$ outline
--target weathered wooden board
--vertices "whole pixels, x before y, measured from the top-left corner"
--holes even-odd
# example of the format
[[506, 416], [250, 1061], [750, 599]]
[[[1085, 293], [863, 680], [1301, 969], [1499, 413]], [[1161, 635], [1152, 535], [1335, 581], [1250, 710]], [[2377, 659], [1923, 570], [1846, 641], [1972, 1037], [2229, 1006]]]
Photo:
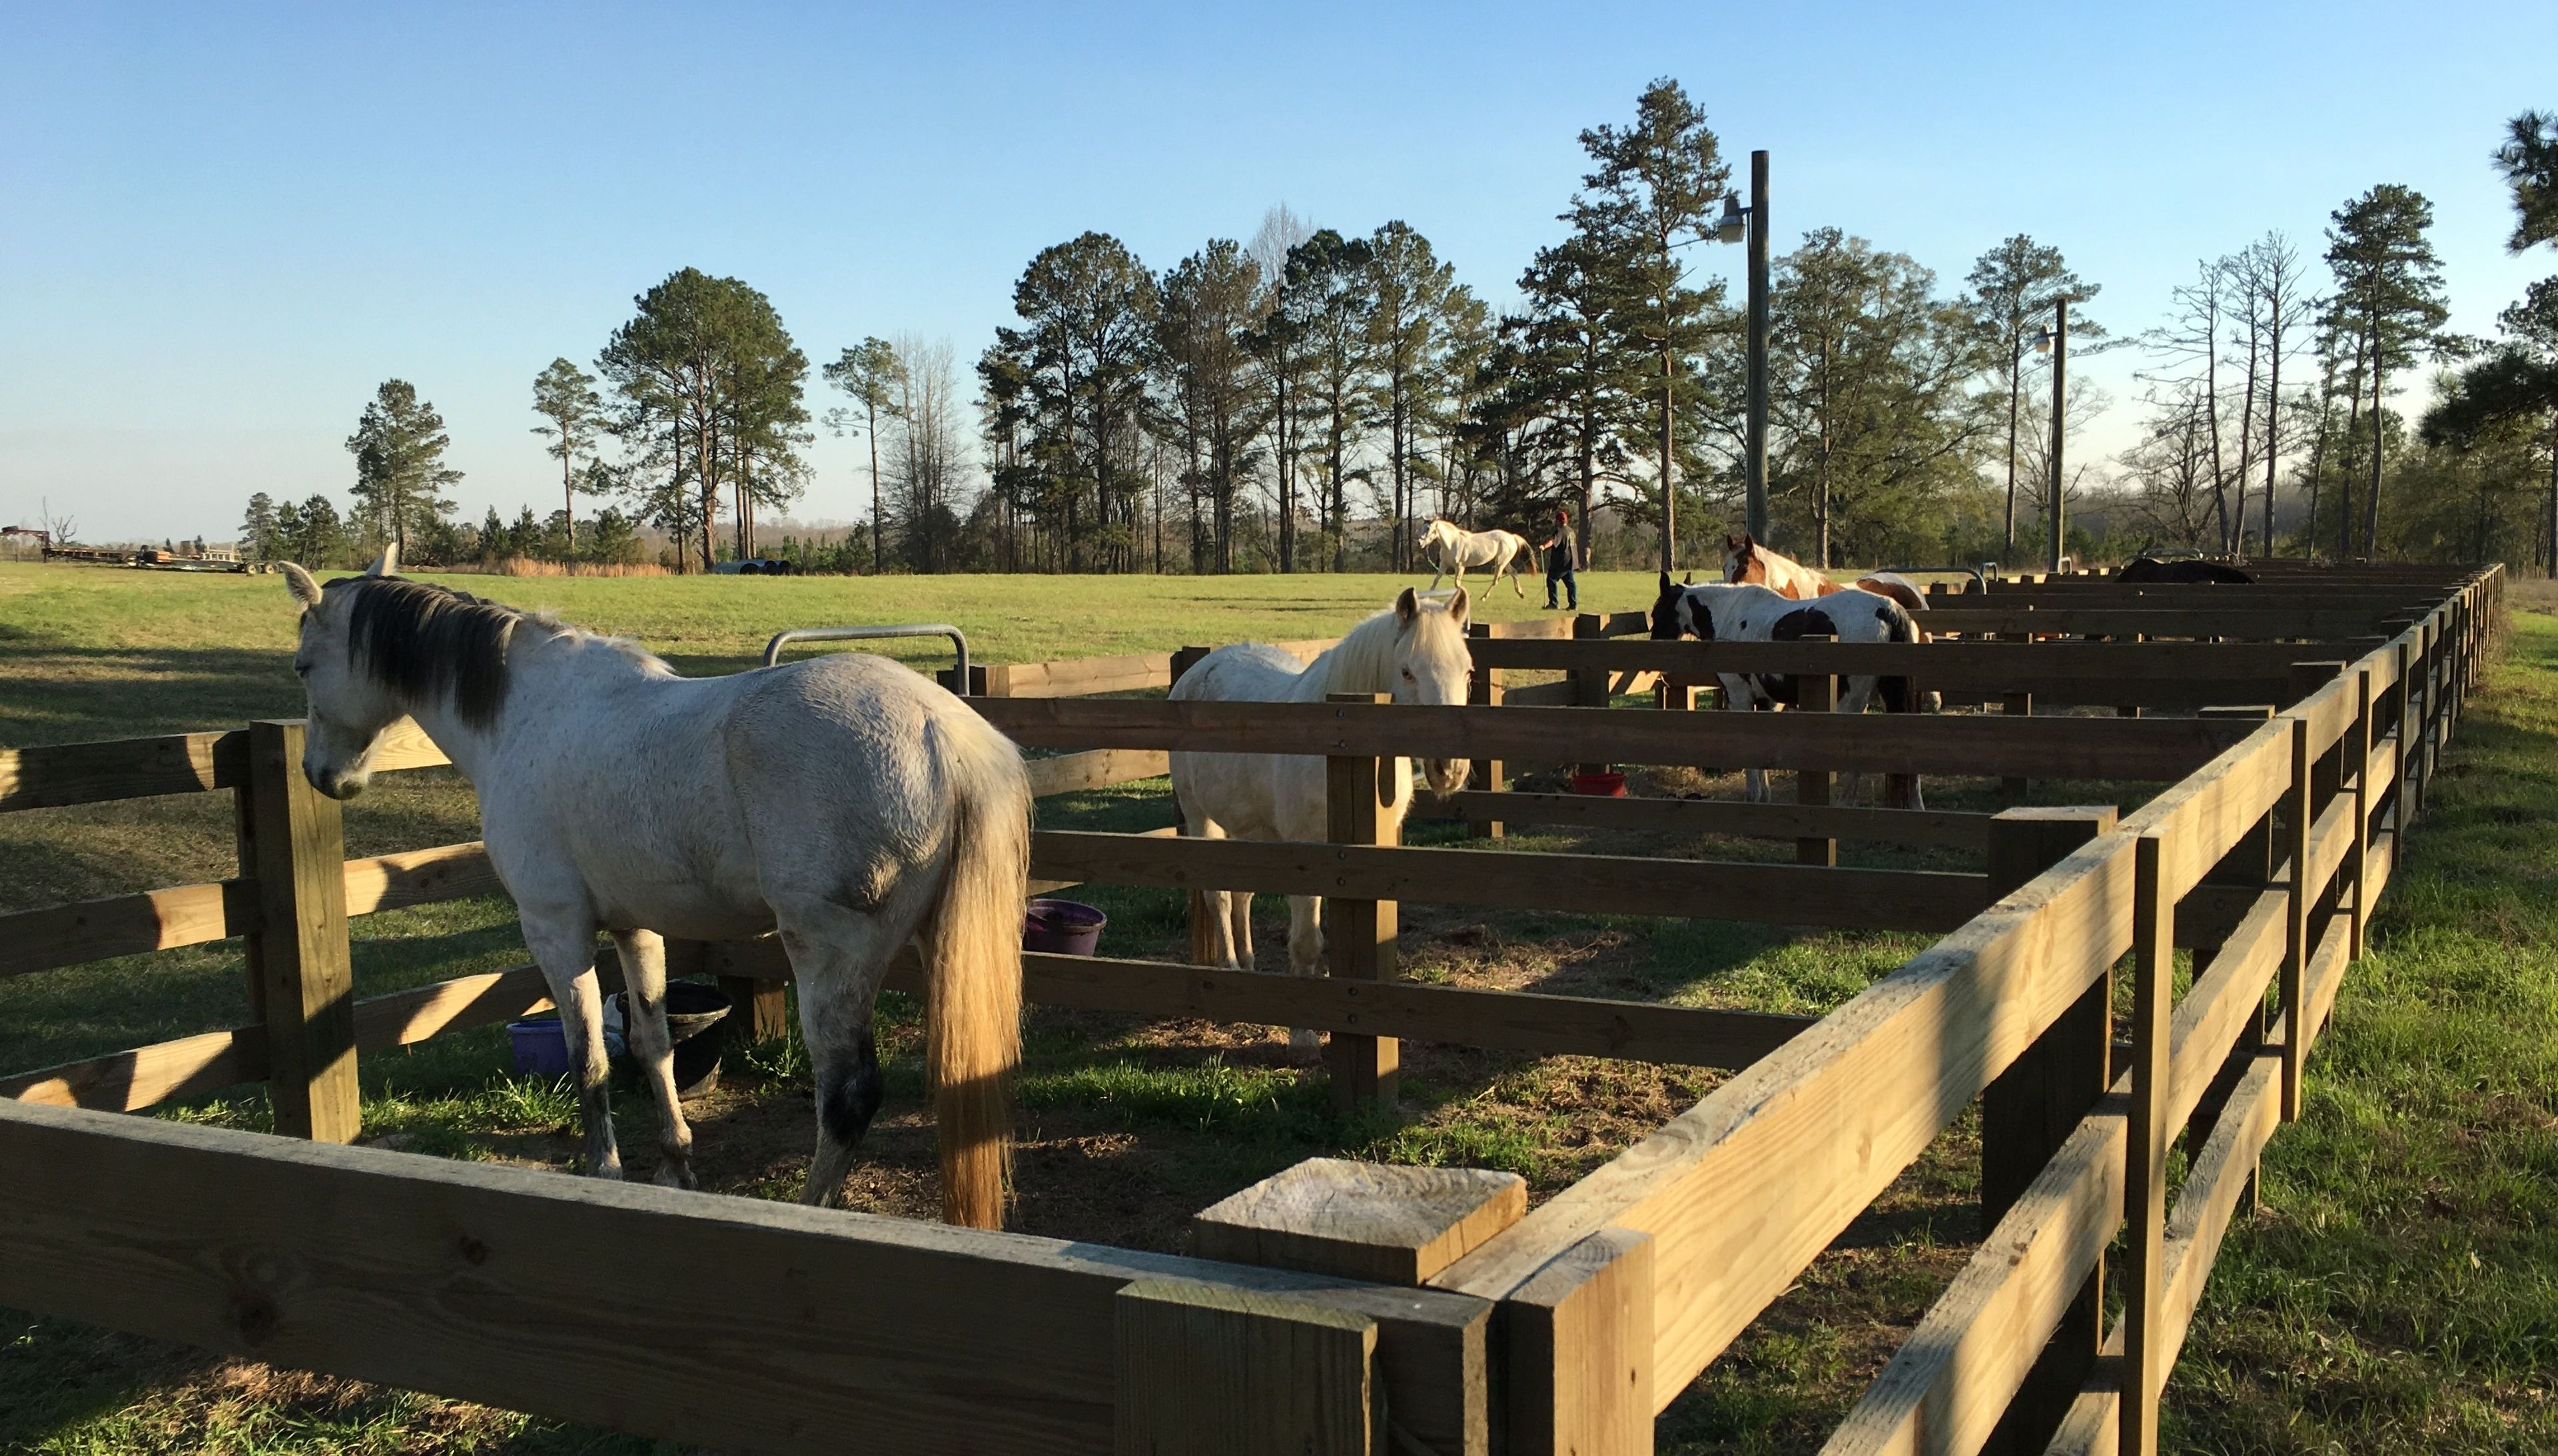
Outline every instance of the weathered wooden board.
[[[671, 1440], [782, 1452], [841, 1450], [850, 1434], [872, 1452], [1109, 1452], [1114, 1436], [1114, 1300], [1132, 1280], [1160, 1277], [1280, 1295], [1374, 1322], [1386, 1394], [1419, 1439], [1463, 1449], [1445, 1414], [1481, 1397], [1484, 1304], [1421, 1290], [1388, 1290], [1318, 1276], [368, 1149], [323, 1145], [64, 1108], [0, 1102], [0, 1222], [11, 1230], [10, 1258], [0, 1261], [0, 1302], [284, 1366], [370, 1380]], [[597, 1268], [649, 1268], [647, 1279], [595, 1278]]]
[[1446, 815], [1479, 822], [1514, 822], [1788, 839], [1808, 835], [1883, 842], [1940, 844], [1977, 849], [1986, 845], [1991, 815], [1969, 812], [1747, 802], [1739, 801], [1463, 791], [1452, 796], [1426, 796], [1415, 801], [1415, 815]]
[[1624, 709], [1049, 699], [970, 699], [971, 705], [1025, 746], [1069, 749], [1116, 747], [1314, 756], [1396, 755], [1519, 761], [1725, 765], [1900, 774], [2029, 775], [2037, 778], [2181, 779], [2247, 732], [2247, 725], [2226, 720], [1665, 712]]
[[1415, 1167], [1334, 1158], [1311, 1158], [1237, 1192], [1193, 1216], [1193, 1251], [1203, 1257], [1307, 1270], [1390, 1284], [1417, 1285], [1525, 1213], [1525, 1181], [1514, 1173], [1459, 1167]]
[[1559, 854], [1510, 854], [1499, 851], [1159, 837], [1074, 831], [1036, 831], [1033, 836], [1034, 873], [1082, 882], [1324, 896], [1500, 908], [1631, 914], [1860, 928], [1944, 930], [1961, 924], [1986, 903], [1984, 877], [1972, 874]]
[[0, 812], [234, 788], [245, 781], [248, 736], [245, 730], [229, 730], [0, 750]]

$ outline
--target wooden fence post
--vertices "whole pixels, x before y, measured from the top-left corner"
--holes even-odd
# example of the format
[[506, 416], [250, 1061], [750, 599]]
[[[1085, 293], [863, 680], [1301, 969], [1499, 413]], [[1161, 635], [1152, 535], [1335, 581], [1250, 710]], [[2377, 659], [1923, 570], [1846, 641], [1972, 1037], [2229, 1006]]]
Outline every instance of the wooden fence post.
[[239, 795], [243, 870], [256, 881], [260, 929], [246, 938], [252, 1008], [266, 1029], [270, 1092], [276, 1133], [322, 1141], [353, 1142], [360, 1127], [350, 941], [345, 893], [343, 821], [339, 802], [320, 794], [304, 776], [305, 725], [299, 721], [260, 720], [250, 724], [249, 782]]
[[[1980, 1188], [1984, 1237], [2018, 1200], [2107, 1089], [2111, 1040], [2111, 973], [2101, 977], [1985, 1089], [1982, 1095]], [[2042, 1452], [2085, 1381], [2101, 1349], [2103, 1265], [2100, 1257], [1983, 1447], [1992, 1456]], [[2116, 824], [2116, 809], [2111, 805], [2010, 808], [1995, 815], [1988, 826], [1988, 891], [2001, 899]]]
[[[1830, 713], [1837, 707], [1837, 678], [1827, 672], [1794, 676], [1796, 700], [1792, 711]], [[1833, 774], [1827, 770], [1802, 769], [1796, 774], [1797, 801], [1801, 804], [1827, 806], [1832, 802]], [[1837, 839], [1804, 837], [1796, 839], [1796, 863], [1806, 865], [1835, 867], [1837, 863]], [[1805, 644], [1836, 641], [1828, 635], [1806, 635], [1802, 640]]]
[[[1576, 667], [1570, 670], [1569, 679], [1573, 685], [1573, 701], [1576, 706], [1606, 708], [1610, 702], [1610, 673], [1604, 668], [1593, 669]], [[1605, 639], [1605, 618], [1598, 614], [1576, 614], [1572, 624], [1572, 638], [1578, 642]], [[1577, 764], [1577, 772], [1587, 774], [1605, 772], [1610, 766], [1601, 762]]]
[[2119, 1446], [2122, 1456], [2156, 1456], [2158, 1400], [2165, 1380], [2163, 1264], [2169, 1137], [2164, 1115], [2169, 1089], [2174, 959], [2174, 899], [2165, 893], [2162, 839], [2145, 834], [2136, 841], [2132, 1100], [2129, 1108], [2125, 1194], [2124, 1342]]
[[[2033, 696], [2031, 692], [2010, 691], [2003, 695], [2002, 713], [2012, 716], [2032, 716]], [[2021, 797], [2029, 793], [2029, 780], [2021, 775], [2002, 778], [2001, 787], [2003, 793]]]
[[2279, 1013], [2286, 1034], [2281, 1054], [2281, 1115], [2284, 1121], [2297, 1120], [2300, 1112], [2301, 1047], [2307, 959], [2312, 948], [2309, 936], [2312, 889], [2307, 880], [2314, 804], [2308, 724], [2297, 717], [2292, 720], [2291, 785], [2283, 800], [2285, 846], [2288, 863], [2285, 956], [2278, 974]]
[[1120, 1456], [1183, 1456], [1195, 1452], [1233, 1452], [1243, 1456], [1369, 1456], [1378, 1449], [1372, 1376], [1378, 1333], [1374, 1320], [1342, 1308], [1241, 1289], [1167, 1279], [1144, 1279], [1121, 1287], [1114, 1300], [1114, 1451]]
[[2347, 960], [2359, 960], [2364, 954], [2369, 907], [2364, 892], [2369, 839], [2369, 815], [2376, 801], [2369, 780], [2369, 764], [2372, 750], [2374, 714], [2369, 669], [2355, 671], [2355, 717], [2344, 740], [2343, 765], [2349, 770], [2353, 819], [2351, 844], [2345, 872], [2352, 895], [2348, 924]]
[[[1503, 692], [1503, 680], [1500, 668], [1477, 664], [1470, 670], [1468, 703], [1479, 706], [1499, 706]], [[1497, 759], [1477, 759], [1470, 766], [1468, 788], [1473, 791], [1494, 793], [1507, 791], [1508, 785], [1504, 762]], [[1505, 825], [1497, 819], [1471, 821], [1467, 830], [1468, 837], [1487, 839], [1504, 838]], [[1479, 642], [1492, 640], [1492, 624], [1469, 624], [1467, 632], [1470, 639]]]
[[[1322, 907], [1330, 975], [1335, 979], [1375, 981], [1395, 979], [1395, 945], [1398, 927], [1397, 905], [1392, 901], [1329, 898]], [[1334, 757], [1327, 759], [1327, 837], [1334, 843], [1369, 845], [1393, 843], [1395, 837], [1383, 811], [1393, 790], [1394, 761], [1367, 757]], [[1334, 1031], [1326, 1046], [1334, 1106], [1345, 1110], [1357, 1105], [1391, 1106], [1395, 1100], [1400, 1047], [1395, 1039]], [[1385, 694], [1330, 694], [1326, 701], [1340, 705], [1389, 702]]]

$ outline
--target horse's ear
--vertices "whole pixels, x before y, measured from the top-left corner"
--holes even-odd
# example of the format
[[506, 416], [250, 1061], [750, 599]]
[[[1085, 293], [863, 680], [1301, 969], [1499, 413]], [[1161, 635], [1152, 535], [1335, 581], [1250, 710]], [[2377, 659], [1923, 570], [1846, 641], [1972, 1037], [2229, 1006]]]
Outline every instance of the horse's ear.
[[1470, 613], [1470, 596], [1462, 587], [1451, 601], [1447, 610], [1452, 625], [1462, 630], [1468, 621]]
[[1684, 585], [1693, 585], [1694, 581], [1693, 572], [1692, 570], [1684, 574]]
[[393, 542], [385, 545], [381, 554], [368, 566], [363, 574], [369, 577], [396, 575], [399, 565], [397, 543]]
[[1751, 532], [1745, 530], [1741, 538], [1741, 547], [1745, 554], [1756, 549], [1758, 544]]
[[1677, 590], [1677, 584], [1674, 583], [1666, 570], [1662, 570], [1659, 574], [1659, 596], [1666, 599]]
[[291, 597], [301, 610], [319, 606], [323, 599], [322, 589], [310, 572], [297, 563], [287, 561], [279, 564]]
[[1726, 539], [1726, 546], [1727, 552], [1738, 552], [1743, 549], [1744, 542], [1743, 538], [1737, 537], [1727, 534]]
[[1394, 610], [1401, 625], [1408, 627], [1418, 615], [1419, 607], [1417, 595], [1414, 589], [1408, 586], [1400, 592], [1394, 603]]

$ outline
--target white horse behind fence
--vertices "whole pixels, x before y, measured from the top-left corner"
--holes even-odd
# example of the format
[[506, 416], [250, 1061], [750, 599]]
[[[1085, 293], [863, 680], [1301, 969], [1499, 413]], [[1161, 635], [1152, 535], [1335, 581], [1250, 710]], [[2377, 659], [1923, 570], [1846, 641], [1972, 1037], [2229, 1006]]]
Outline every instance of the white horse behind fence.
[[477, 789], [488, 857], [519, 910], [522, 932], [559, 1007], [579, 1085], [588, 1174], [619, 1178], [595, 961], [598, 930], [614, 937], [631, 1001], [631, 1039], [662, 1118], [658, 1182], [692, 1187], [691, 1138], [671, 1078], [662, 935], [710, 942], [778, 931], [797, 984], [799, 1018], [815, 1074], [816, 1148], [804, 1200], [838, 1206], [856, 1147], [884, 1096], [872, 1030], [873, 1002], [894, 954], [916, 942], [926, 971], [926, 1073], [935, 1100], [944, 1219], [999, 1228], [1011, 1129], [1006, 1087], [1019, 1058], [1022, 918], [1028, 870], [1029, 785], [1016, 747], [957, 698], [887, 657], [845, 653], [728, 676], [684, 679], [638, 647], [434, 585], [397, 578], [389, 553], [364, 575], [320, 585], [297, 565], [283, 566], [301, 621], [295, 663], [309, 698], [306, 777], [338, 800], [360, 793], [382, 731], [408, 715]]
[[[1848, 642], [1913, 644], [1921, 640], [1908, 611], [1893, 598], [1857, 589], [1839, 589], [1808, 602], [1791, 599], [1766, 586], [1754, 584], [1677, 584], [1663, 571], [1650, 632], [1655, 640], [1688, 637], [1725, 642], [1789, 642], [1817, 636]], [[1909, 677], [1849, 676], [1834, 711], [1861, 714], [1879, 690], [1887, 712], [1918, 711], [1920, 704]], [[1789, 704], [1797, 698], [1792, 677], [1776, 674], [1719, 673], [1728, 709], [1749, 711], [1761, 703]], [[1746, 798], [1763, 802], [1768, 797], [1764, 769], [1750, 766], [1745, 772]], [[1843, 786], [1843, 800], [1854, 802], [1861, 775], [1849, 773]], [[1914, 777], [1910, 808], [1923, 808], [1923, 801]]]
[[[1407, 587], [1389, 610], [1367, 619], [1309, 664], [1274, 647], [1254, 644], [1222, 647], [1192, 665], [1169, 694], [1176, 701], [1323, 702], [1330, 693], [1390, 693], [1397, 704], [1461, 704], [1466, 701], [1472, 659], [1465, 635], [1469, 598], [1460, 591], [1446, 605], [1422, 600]], [[1210, 838], [1317, 841], [1327, 838], [1327, 765], [1321, 757], [1176, 752], [1170, 756], [1170, 773], [1189, 835]], [[1207, 891], [1216, 963], [1231, 968], [1251, 967], [1250, 892]], [[1322, 973], [1321, 898], [1290, 896], [1289, 968], [1301, 976]], [[1397, 757], [1391, 767], [1393, 798], [1383, 812], [1390, 831], [1400, 826], [1412, 800], [1411, 760]], [[1460, 788], [1467, 765], [1465, 760], [1427, 760], [1424, 777], [1441, 794]], [[1298, 1029], [1291, 1045], [1301, 1057], [1317, 1050], [1316, 1033]]]
[[1507, 530], [1466, 531], [1444, 518], [1433, 518], [1421, 541], [1421, 551], [1434, 557], [1435, 568], [1430, 590], [1435, 590], [1443, 576], [1453, 573], [1461, 593], [1468, 568], [1490, 565], [1493, 573], [1484, 590], [1488, 590], [1507, 572], [1515, 591], [1523, 599], [1524, 593], [1515, 564], [1523, 555], [1533, 565], [1534, 554], [1527, 539]]

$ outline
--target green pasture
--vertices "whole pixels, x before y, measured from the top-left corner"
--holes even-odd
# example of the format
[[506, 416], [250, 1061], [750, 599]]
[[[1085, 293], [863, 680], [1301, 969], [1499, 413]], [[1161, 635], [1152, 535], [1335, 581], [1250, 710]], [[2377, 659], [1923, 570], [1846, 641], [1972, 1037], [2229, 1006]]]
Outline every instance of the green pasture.
[[[2510, 661], [2488, 676], [2312, 1071], [2310, 1121], [2281, 1135], [2266, 1163], [2264, 1211], [2232, 1236], [2172, 1392], [2174, 1447], [2209, 1451], [2558, 1450], [2550, 1387], [2558, 1342], [2558, 1138], [2552, 1090], [2551, 823], [2558, 820], [2558, 619], [2524, 615]], [[1048, 1011], [1032, 1015], [1021, 1098], [1025, 1127], [1072, 1153], [1026, 1157], [1021, 1221], [1033, 1231], [1173, 1248], [1182, 1217], [1237, 1186], [1318, 1151], [1512, 1168], [1547, 1197], [1712, 1088], [1715, 1073], [1407, 1047], [1404, 1113], [1396, 1120], [1334, 1116], [1319, 1079], [1286, 1063], [1274, 1034]], [[930, 619], [961, 625], [981, 661], [1023, 661], [1332, 634], [1387, 602], [1405, 578], [1306, 576], [1223, 578], [439, 578], [459, 587], [637, 639], [689, 674], [741, 669], [782, 627]], [[56, 1320], [0, 1314], [0, 1452], [640, 1452], [650, 1443], [350, 1382], [292, 1376]], [[279, 580], [0, 565], [0, 746], [222, 727], [301, 711], [289, 664], [291, 618]], [[1969, 1251], [1976, 1144], [1966, 1118], [1663, 1416], [1663, 1451], [1810, 1451]], [[1923, 937], [1525, 912], [1485, 916], [1406, 907], [1403, 963], [1416, 978], [1700, 1004], [1820, 1012], [1854, 994], [1923, 945]], [[241, 1021], [240, 949], [231, 942], [0, 981], [0, 1068], [16, 1070]], [[0, 911], [234, 873], [226, 796], [195, 797], [0, 815]], [[494, 1027], [363, 1062], [366, 1137], [427, 1154], [555, 1162], [575, 1110], [558, 1089], [513, 1077]], [[355, 922], [358, 995], [525, 961], [508, 904], [496, 899], [415, 908]], [[806, 1064], [794, 1041], [732, 1059], [705, 1156], [770, 1122], [777, 1154], [705, 1178], [731, 1194], [796, 1197]], [[441, 770], [386, 776], [347, 809], [350, 853], [361, 855], [477, 837], [469, 786]], [[911, 1006], [884, 1005], [892, 1114], [874, 1136], [882, 1162], [929, 1157]], [[1183, 910], [1172, 892], [1094, 888], [1116, 954], [1177, 954]], [[1719, 839], [1534, 832], [1509, 847], [1735, 858], [1785, 858], [1790, 846]], [[1049, 825], [1136, 829], [1172, 819], [1160, 782], [1042, 802]], [[1647, 575], [1585, 574], [1585, 611], [1647, 607]], [[255, 1093], [211, 1097], [163, 1114], [255, 1127], [266, 1110]], [[2135, 801], [2147, 786], [2036, 783], [2034, 802]], [[2003, 806], [1995, 781], [1928, 781], [1931, 807]], [[1845, 846], [1852, 864], [1968, 868], [1946, 852]], [[645, 1160], [653, 1114], [628, 1093], [617, 1098], [626, 1150]], [[1280, 964], [1284, 903], [1265, 897], [1256, 918], [1263, 965]], [[1521, 601], [1505, 585], [1480, 608], [1495, 621], [1539, 615], [1542, 580]], [[1731, 786], [1668, 770], [1652, 789], [1728, 793]], [[1453, 839], [1453, 826], [1413, 825], [1415, 842]]]

